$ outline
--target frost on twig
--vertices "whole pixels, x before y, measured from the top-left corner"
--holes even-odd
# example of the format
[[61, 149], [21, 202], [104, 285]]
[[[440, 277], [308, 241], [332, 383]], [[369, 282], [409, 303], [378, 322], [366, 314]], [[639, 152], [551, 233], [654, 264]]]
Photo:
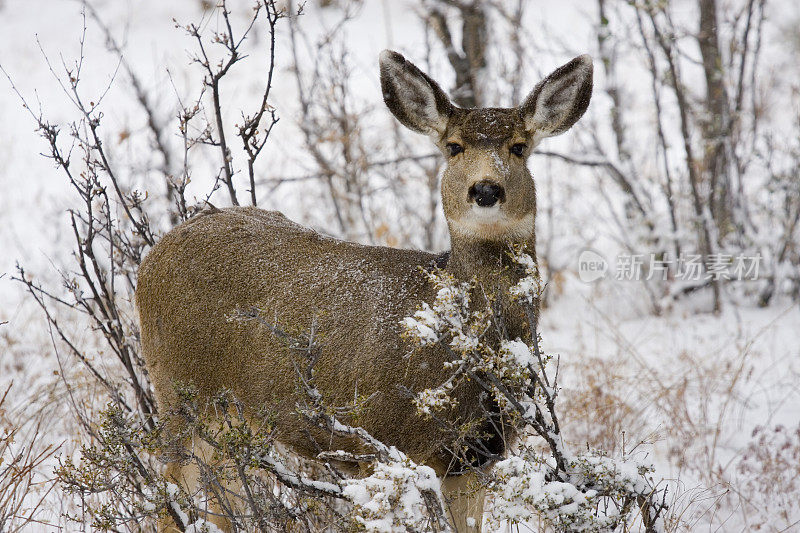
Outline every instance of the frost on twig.
[[[432, 304], [423, 303], [416, 313], [402, 322], [406, 335], [420, 346], [437, 344], [451, 355], [445, 366], [453, 371], [439, 386], [416, 392], [414, 400], [421, 415], [435, 418], [437, 412], [455, 404], [450, 392], [462, 381], [471, 380], [479, 384], [501, 410], [500, 416], [515, 423], [521, 437], [517, 452], [496, 464], [490, 475], [484, 476], [484, 484], [494, 499], [490, 518], [496, 526], [502, 521], [517, 523], [539, 519], [562, 531], [614, 531], [638, 522], [648, 531], [659, 531], [659, 518], [665, 508], [666, 493], [653, 478], [653, 468], [630, 456], [611, 457], [595, 449], [575, 454], [566, 448], [561, 432], [556, 404], [558, 395], [558, 360], [541, 351], [536, 309], [544, 288], [535, 261], [522, 248], [510, 248], [509, 258], [522, 271], [519, 279], [508, 288], [506, 298], [520, 309], [527, 320], [530, 333], [526, 339], [511, 337], [488, 310], [490, 302], [480, 306], [478, 284], [459, 282], [446, 272], [434, 271], [427, 275], [438, 291]], [[505, 450], [514, 449], [514, 442], [506, 442]], [[542, 446], [531, 444], [538, 440]]]

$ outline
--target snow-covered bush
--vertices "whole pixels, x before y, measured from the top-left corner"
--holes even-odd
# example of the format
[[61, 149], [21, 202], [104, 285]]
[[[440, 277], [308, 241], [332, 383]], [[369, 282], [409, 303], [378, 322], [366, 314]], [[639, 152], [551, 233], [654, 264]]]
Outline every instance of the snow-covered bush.
[[743, 478], [740, 487], [741, 493], [746, 494], [748, 499], [747, 505], [751, 507], [751, 522], [754, 528], [782, 525], [788, 529], [800, 522], [800, 425], [790, 429], [783, 425], [777, 425], [771, 428], [760, 426], [755, 427], [745, 452], [736, 464], [737, 473]]
[[[156, 519], [165, 520], [184, 531], [216, 531], [214, 521], [232, 525], [243, 531], [283, 531], [292, 527], [313, 531], [330, 522], [344, 524], [350, 520], [342, 517], [336, 502], [345, 501], [342, 481], [346, 476], [335, 471], [313, 475], [275, 446], [274, 427], [268, 423], [253, 423], [245, 417], [242, 406], [226, 390], [208, 401], [201, 401], [195, 389], [180, 386], [181, 406], [171, 413], [162, 413], [163, 422], [151, 429], [138, 422], [118, 405], [111, 403], [102, 411], [95, 444], [83, 445], [79, 458], [64, 458], [56, 474], [66, 493], [78, 495], [84, 503], [82, 514], [68, 517], [76, 522], [90, 524], [96, 529], [113, 530], [138, 524], [153, 524]], [[164, 474], [161, 460], [165, 450], [182, 455], [177, 460], [199, 473], [199, 483], [189, 490]], [[168, 437], [164, 427], [171, 417], [180, 417], [185, 433]], [[175, 446], [186, 438], [194, 442], [191, 447]], [[213, 415], [219, 412], [229, 413], [221, 420]]]
[[379, 462], [374, 465], [372, 474], [366, 478], [344, 480], [343, 496], [354, 504], [352, 519], [369, 532], [380, 533], [384, 532], [399, 533], [427, 530], [431, 521], [429, 513], [431, 503], [443, 509], [444, 505], [440, 491], [439, 480], [431, 467], [415, 464], [396, 449], [391, 448], [391, 462]]
[[613, 459], [596, 451], [587, 451], [567, 458], [566, 481], [561, 481], [555, 474], [556, 467], [553, 459], [527, 445], [522, 451], [494, 466], [495, 477], [488, 488], [494, 498], [490, 514], [490, 523], [498, 527], [504, 521], [513, 524], [542, 520], [560, 531], [615, 531], [621, 524], [630, 525], [635, 517], [636, 505], [643, 499], [650, 498], [656, 481], [652, 478], [653, 466], [639, 463], [633, 458]]
[[437, 343], [453, 355], [445, 366], [453, 370], [450, 378], [437, 387], [417, 392], [415, 400], [421, 414], [429, 416], [453, 403], [450, 393], [459, 381], [469, 379], [477, 381], [521, 431], [520, 446], [507, 443], [512, 455], [496, 464], [483, 483], [493, 497], [491, 523], [497, 528], [502, 521], [515, 524], [531, 521], [542, 521], [559, 531], [611, 531], [632, 526], [637, 521], [648, 531], [658, 531], [660, 516], [665, 509], [665, 491], [653, 476], [653, 468], [630, 456], [611, 457], [597, 449], [574, 453], [566, 448], [561, 435], [556, 404], [559, 391], [557, 380], [557, 359], [542, 353], [539, 344], [537, 307], [543, 288], [535, 261], [523, 249], [511, 247], [508, 252], [510, 261], [522, 268], [524, 275], [508, 289], [508, 297], [522, 309], [529, 322], [531, 334], [527, 340], [506, 338], [486, 310], [489, 306], [475, 304], [477, 282], [461, 284], [444, 271], [433, 271], [428, 275], [439, 291], [433, 304], [422, 304], [420, 310], [402, 322], [407, 334], [421, 346]]

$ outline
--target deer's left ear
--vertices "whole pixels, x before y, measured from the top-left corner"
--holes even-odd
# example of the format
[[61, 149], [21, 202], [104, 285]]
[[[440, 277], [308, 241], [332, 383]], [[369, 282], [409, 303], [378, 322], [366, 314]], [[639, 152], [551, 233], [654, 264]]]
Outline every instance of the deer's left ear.
[[525, 123], [526, 130], [533, 134], [534, 142], [538, 142], [541, 138], [557, 135], [564, 132], [577, 122], [587, 109], [591, 98], [593, 79], [593, 69], [592, 60], [589, 55], [581, 55], [558, 68], [538, 84], [521, 105], [519, 109]]

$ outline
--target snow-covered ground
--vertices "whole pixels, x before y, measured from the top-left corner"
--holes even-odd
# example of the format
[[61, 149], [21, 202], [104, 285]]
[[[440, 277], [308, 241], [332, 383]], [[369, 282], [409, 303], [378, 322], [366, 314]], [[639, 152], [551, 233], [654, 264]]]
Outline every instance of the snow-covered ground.
[[[549, 307], [543, 313], [542, 332], [545, 349], [560, 355], [566, 410], [562, 416], [574, 447], [590, 442], [618, 450], [639, 445], [654, 460], [658, 475], [673, 480], [680, 491], [674, 504], [695, 531], [747, 531], [760, 525], [770, 531], [791, 531], [800, 519], [797, 506], [785, 516], [769, 506], [781, 495], [769, 495], [770, 476], [779, 476], [753, 457], [765, 437], [780, 448], [780, 425], [786, 428], [788, 447], [800, 445], [791, 435], [800, 421], [800, 306], [777, 298], [767, 309], [728, 302], [719, 316], [696, 311], [695, 301], [677, 301], [661, 316], [651, 315], [635, 281], [584, 283], [568, 268]], [[75, 448], [75, 428], [56, 374], [75, 370], [60, 368], [42, 315], [13, 279], [17, 261], [39, 281], [57, 287], [56, 266], [70, 265], [71, 236], [65, 211], [76, 202], [62, 174], [41, 154], [47, 147], [34, 131], [34, 122], [3, 75], [0, 86], [0, 324], [0, 360], [0, 393], [13, 382], [9, 411], [32, 414], [47, 411], [42, 437], [69, 453]], [[56, 71], [79, 58], [83, 21], [79, 2], [55, 0], [0, 0], [4, 31], [0, 32], [0, 63], [31, 107], [40, 108], [52, 122], [63, 123], [74, 118], [74, 110], [50, 71], [44, 53]], [[188, 93], [193, 76], [188, 68], [187, 37], [174, 28], [173, 17], [184, 22], [200, 19], [202, 2], [110, 1], [95, 2], [107, 23], [126, 42], [126, 57], [154, 94], [160, 111], [173, 116], [175, 91]], [[382, 106], [376, 68], [378, 51], [391, 46], [414, 57], [423, 38], [416, 14], [404, 2], [368, 1], [349, 28], [348, 44], [356, 59], [353, 83], [362, 98], [376, 108]], [[571, 225], [554, 228], [557, 242], [561, 234], [568, 250], [581, 239], [602, 239], [603, 227], [591, 227], [591, 207], [599, 200], [583, 195], [573, 177], [545, 176], [552, 167], [535, 157], [529, 162], [537, 179], [543, 177], [540, 205], [566, 197], [555, 223], [575, 209]], [[303, 151], [293, 119], [297, 109], [293, 84], [278, 71], [274, 103], [283, 116], [263, 173], [295, 175], [304, 173]], [[123, 75], [118, 75], [105, 99], [105, 134], [122, 157], [134, 158], [120, 133], [143, 126]], [[101, 92], [116, 72], [117, 62], [103, 47], [103, 36], [88, 20], [84, 74], [86, 94]], [[580, 30], [586, 25], [580, 2], [561, 2], [541, 8], [550, 32], [569, 27], [574, 47], [594, 45]], [[262, 200], [265, 207], [281, 208], [296, 219], [324, 227], [324, 220], [313, 213], [313, 202], [299, 184]], [[238, 70], [224, 106], [258, 95], [258, 71]], [[56, 520], [64, 505], [63, 497], [51, 492], [44, 517]], [[309, 24], [326, 25], [326, 11], [308, 6]], [[800, 483], [783, 484], [772, 487], [791, 486], [800, 499]], [[169, 69], [177, 88], [173, 91], [165, 70]], [[571, 251], [560, 254], [569, 267]], [[552, 146], [570, 142], [568, 138], [554, 140]], [[548, 59], [542, 71], [557, 65]], [[388, 111], [380, 120], [391, 123]], [[525, 74], [537, 80], [539, 72]]]
[[[779, 428], [791, 435], [784, 442], [787, 448], [797, 443], [796, 431], [800, 417], [800, 346], [797, 335], [800, 330], [800, 310], [795, 302], [777, 302], [768, 309], [730, 305], [718, 316], [688, 311], [681, 304], [660, 318], [640, 311], [631, 302], [619, 297], [618, 287], [588, 286], [576, 279], [543, 315], [542, 333], [545, 349], [560, 355], [564, 369], [562, 383], [569, 407], [563, 416], [574, 446], [589, 441], [610, 451], [625, 444], [628, 450], [636, 446], [647, 453], [662, 478], [677, 481], [683, 494], [675, 504], [676, 509], [687, 505], [692, 531], [750, 531], [761, 523], [769, 531], [790, 531], [796, 526], [797, 510], [787, 520], [761, 504], [769, 499], [762, 487], [752, 493], [756, 486], [769, 486], [772, 470], [754, 471], [746, 458], [748, 446], [759, 447], [762, 436]], [[785, 474], [794, 479], [798, 474], [790, 468]], [[764, 497], [760, 502], [747, 501], [754, 496]], [[580, 414], [571, 418], [571, 409]]]

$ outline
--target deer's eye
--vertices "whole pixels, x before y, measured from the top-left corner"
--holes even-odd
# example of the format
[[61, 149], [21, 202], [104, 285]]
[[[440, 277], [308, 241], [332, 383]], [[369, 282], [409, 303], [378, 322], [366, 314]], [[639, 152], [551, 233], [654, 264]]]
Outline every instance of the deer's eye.
[[464, 149], [460, 144], [456, 143], [448, 143], [446, 146], [448, 149], [451, 157], [455, 156], [463, 152], [465, 150]]
[[521, 157], [524, 153], [527, 147], [524, 143], [518, 143], [511, 146], [510, 150], [512, 154], [516, 155]]

